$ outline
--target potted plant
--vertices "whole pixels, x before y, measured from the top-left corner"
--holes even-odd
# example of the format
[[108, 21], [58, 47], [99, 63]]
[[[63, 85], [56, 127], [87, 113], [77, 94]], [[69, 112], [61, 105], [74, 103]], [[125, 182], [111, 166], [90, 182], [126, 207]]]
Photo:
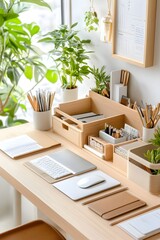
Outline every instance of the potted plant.
[[[159, 164], [160, 162], [160, 127], [157, 127], [157, 128], [154, 134], [154, 138], [149, 141], [154, 147], [154, 148], [150, 150], [148, 149], [146, 153], [144, 153], [145, 158], [150, 162], [154, 164]], [[160, 169], [150, 169], [150, 173], [155, 175], [160, 174]]]
[[96, 86], [94, 87], [96, 88], [92, 88], [92, 91], [97, 92], [97, 93], [107, 97], [109, 98], [110, 96], [110, 75], [106, 73], [105, 68], [105, 66], [100, 67], [102, 68], [97, 68], [94, 66], [90, 68], [90, 71], [94, 78]]
[[99, 21], [99, 20], [97, 16], [97, 13], [94, 11], [93, 11], [89, 10], [91, 11], [87, 11], [86, 10], [85, 15], [84, 21], [86, 26], [86, 30], [89, 32], [93, 31], [97, 31], [99, 26], [98, 27]]
[[[59, 77], [61, 84], [62, 89], [65, 90], [69, 90], [69, 96], [71, 97], [71, 90], [75, 89], [77, 93], [77, 84], [78, 80], [81, 84], [83, 81], [84, 77], [88, 77], [90, 70], [88, 63], [89, 57], [89, 53], [93, 52], [91, 51], [87, 51], [86, 48], [86, 44], [90, 44], [91, 41], [82, 39], [78, 36], [78, 31], [74, 29], [77, 25], [77, 23], [74, 23], [69, 29], [66, 25], [62, 25], [57, 29], [53, 31], [46, 34], [39, 42], [47, 42], [51, 44], [51, 50], [49, 51], [49, 55], [50, 57], [53, 61], [53, 63], [56, 67]], [[73, 97], [68, 100], [72, 100], [76, 98], [75, 97]]]
[[129, 178], [136, 182], [152, 193], [160, 193], [160, 127], [157, 127], [157, 128], [154, 134], [154, 138], [150, 140], [151, 144], [145, 144], [144, 146], [130, 150], [129, 157]]
[[85, 12], [85, 16], [84, 21], [86, 26], [86, 30], [89, 32], [93, 31], [97, 31], [99, 27], [99, 20], [97, 14], [97, 13], [94, 9], [93, 4], [93, 0], [90, 0], [90, 3], [91, 5], [89, 10]]
[[[45, 77], [51, 81], [56, 81], [55, 71], [50, 70], [46, 68], [36, 47], [32, 43], [35, 36], [39, 34], [40, 28], [37, 24], [33, 23], [27, 24], [22, 22], [19, 17], [22, 10], [24, 12], [24, 3], [36, 4], [41, 6], [50, 8], [46, 2], [42, 0], [2, 0], [0, 4], [0, 69], [0, 87], [1, 91], [0, 96], [0, 127], [10, 126], [21, 123], [26, 122], [25, 120], [21, 119], [17, 119], [16, 114], [19, 109], [26, 110], [26, 107], [23, 101], [25, 97], [25, 94], [22, 88], [20, 88], [19, 84], [23, 75], [23, 81], [35, 79], [36, 84], [40, 81]], [[5, 118], [5, 124], [3, 119]], [[25, 86], [25, 82], [23, 85]]]

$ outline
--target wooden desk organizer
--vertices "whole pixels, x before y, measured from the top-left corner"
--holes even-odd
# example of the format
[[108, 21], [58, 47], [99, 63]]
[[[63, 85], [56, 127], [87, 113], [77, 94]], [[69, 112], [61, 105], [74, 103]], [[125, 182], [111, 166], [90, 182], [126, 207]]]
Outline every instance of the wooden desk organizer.
[[[84, 144], [88, 144], [88, 136], [97, 136], [100, 130], [104, 129], [105, 123], [107, 123], [113, 126], [118, 129], [124, 127], [124, 123], [126, 123], [137, 129], [141, 136], [142, 130], [142, 124], [138, 115], [137, 111], [136, 111], [116, 102], [105, 97], [92, 91], [90, 91], [88, 96], [85, 98], [70, 102], [59, 104], [59, 108], [55, 108], [55, 113], [53, 116], [53, 131], [66, 138], [77, 146], [83, 148]], [[72, 115], [86, 113], [88, 112], [93, 112], [97, 114], [103, 114], [105, 117], [89, 123], [84, 123], [72, 117]], [[125, 161], [125, 167], [127, 164], [125, 159]], [[108, 149], [114, 149], [112, 147]], [[110, 161], [110, 156], [109, 159], [105, 158]], [[113, 151], [112, 154], [113, 157]]]

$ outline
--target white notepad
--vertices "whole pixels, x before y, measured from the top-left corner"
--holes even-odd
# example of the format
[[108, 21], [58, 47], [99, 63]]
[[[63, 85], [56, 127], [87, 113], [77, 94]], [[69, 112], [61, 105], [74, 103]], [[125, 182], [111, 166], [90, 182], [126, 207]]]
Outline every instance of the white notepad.
[[17, 156], [29, 153], [36, 150], [38, 150], [44, 148], [40, 145], [33, 139], [27, 135], [22, 135], [20, 136], [14, 137], [0, 142], [0, 149], [12, 158], [16, 157]]
[[139, 239], [138, 240], [147, 238], [155, 234], [160, 232], [160, 209], [156, 209], [148, 213], [146, 213], [118, 224], [119, 227], [124, 230], [135, 239]]
[[[115, 187], [120, 185], [120, 182], [106, 174], [99, 170], [95, 170], [76, 176], [70, 178], [53, 184], [52, 185], [65, 194], [69, 197], [74, 200], [78, 200], [85, 197], [89, 196], [102, 191]], [[77, 183], [78, 183], [79, 180], [84, 178], [85, 177], [89, 176], [93, 176], [94, 174], [105, 178], [105, 181], [91, 187], [87, 188], [84, 189], [79, 187]]]

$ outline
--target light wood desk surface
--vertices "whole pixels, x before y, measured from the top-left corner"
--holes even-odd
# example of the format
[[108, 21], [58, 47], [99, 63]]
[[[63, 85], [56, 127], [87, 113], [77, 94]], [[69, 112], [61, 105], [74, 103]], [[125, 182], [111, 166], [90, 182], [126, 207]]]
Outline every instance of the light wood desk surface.
[[[59, 150], [63, 147], [66, 147], [76, 153], [95, 164], [100, 169], [107, 173], [121, 182], [122, 186], [127, 186], [132, 193], [147, 202], [150, 207], [154, 204], [160, 204], [160, 197], [158, 196], [152, 195], [127, 179], [126, 177], [112, 167], [112, 163], [105, 162], [97, 157], [92, 155], [83, 149], [80, 149], [70, 142], [52, 132], [43, 132], [63, 144], [59, 147], [53, 148], [48, 151], [43, 152], [17, 160], [13, 160], [4, 153], [0, 151], [0, 176], [2, 177], [35, 205], [47, 216], [61, 228], [72, 236], [76, 240], [82, 240], [86, 239], [95, 240], [128, 240], [133, 239], [115, 225], [111, 226], [109, 221], [103, 219], [87, 208], [87, 205], [82, 205], [82, 202], [95, 197], [89, 197], [75, 202], [56, 189], [50, 184], [26, 167], [23, 163], [30, 160], [54, 151]], [[33, 130], [31, 123], [18, 126], [0, 130], [0, 140], [5, 139], [26, 133]], [[148, 239], [160, 239], [160, 234]], [[95, 196], [106, 194], [105, 190], [105, 193], [100, 193]], [[108, 190], [108, 192], [114, 190]]]

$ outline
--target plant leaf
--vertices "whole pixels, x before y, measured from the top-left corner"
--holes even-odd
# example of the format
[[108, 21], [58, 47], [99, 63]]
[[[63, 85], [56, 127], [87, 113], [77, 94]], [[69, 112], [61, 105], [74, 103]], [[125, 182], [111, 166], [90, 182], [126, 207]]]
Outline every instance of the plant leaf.
[[50, 82], [52, 83], [56, 83], [58, 79], [58, 75], [56, 70], [48, 69], [45, 75], [46, 79]]
[[27, 78], [31, 80], [33, 76], [33, 67], [30, 65], [26, 65], [25, 67], [24, 74], [26, 77]]
[[71, 25], [71, 29], [78, 25], [78, 22], [75, 23]]
[[0, 27], [4, 24], [4, 20], [3, 16], [0, 15]]
[[32, 3], [40, 6], [50, 8], [48, 9], [52, 10], [49, 4], [48, 5], [45, 1], [41, 0], [21, 0], [21, 2], [28, 3]]

